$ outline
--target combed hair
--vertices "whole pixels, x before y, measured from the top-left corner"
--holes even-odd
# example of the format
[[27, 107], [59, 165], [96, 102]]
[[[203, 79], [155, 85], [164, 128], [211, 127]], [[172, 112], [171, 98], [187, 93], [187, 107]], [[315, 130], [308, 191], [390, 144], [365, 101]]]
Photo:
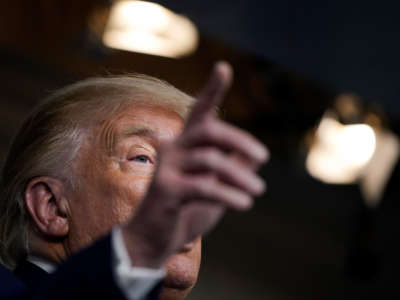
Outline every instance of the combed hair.
[[131, 75], [129, 76], [119, 76], [90, 78], [65, 87], [55, 92], [45, 99], [27, 118], [14, 139], [5, 162], [0, 183], [1, 192], [0, 205], [0, 262], [10, 268], [14, 268], [17, 262], [25, 257], [29, 251], [29, 233], [32, 223], [25, 204], [25, 189], [30, 180], [39, 176], [50, 176], [60, 179], [72, 189], [76, 186], [77, 176], [73, 171], [74, 162], [84, 141], [94, 124], [122, 111], [134, 103], [150, 106], [164, 107], [175, 112], [185, 120], [194, 102], [193, 98], [177, 89], [164, 81], [145, 75]]

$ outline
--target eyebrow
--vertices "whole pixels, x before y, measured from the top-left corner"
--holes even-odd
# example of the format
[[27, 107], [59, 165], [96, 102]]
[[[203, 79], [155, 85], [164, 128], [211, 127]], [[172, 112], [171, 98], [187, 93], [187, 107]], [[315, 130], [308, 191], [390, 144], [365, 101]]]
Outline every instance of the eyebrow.
[[120, 131], [121, 132], [116, 132], [114, 128], [112, 127], [110, 122], [109, 126], [107, 126], [101, 131], [100, 138], [108, 154], [110, 155], [114, 152], [116, 145], [125, 139], [135, 136], [142, 137], [149, 140], [150, 143], [156, 143], [157, 138], [156, 137], [157, 134], [155, 130], [150, 127], [146, 125], [137, 125], [131, 126]]
[[156, 131], [151, 128], [147, 126], [140, 125], [138, 126], [133, 126], [126, 129], [121, 132], [119, 136], [119, 139], [133, 136], [137, 136], [154, 138], [156, 135]]

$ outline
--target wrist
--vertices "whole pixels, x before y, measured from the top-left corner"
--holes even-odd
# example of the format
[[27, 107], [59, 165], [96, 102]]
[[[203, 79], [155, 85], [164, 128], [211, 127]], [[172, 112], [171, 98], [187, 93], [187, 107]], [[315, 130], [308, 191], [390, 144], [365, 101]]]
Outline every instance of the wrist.
[[152, 246], [151, 238], [144, 233], [142, 233], [138, 226], [134, 226], [131, 224], [127, 224], [123, 226], [122, 225], [121, 230], [122, 238], [124, 242], [126, 249], [131, 261], [132, 267], [137, 267], [157, 269], [162, 268], [163, 265], [166, 259], [165, 255], [163, 255], [162, 251], [153, 245]]

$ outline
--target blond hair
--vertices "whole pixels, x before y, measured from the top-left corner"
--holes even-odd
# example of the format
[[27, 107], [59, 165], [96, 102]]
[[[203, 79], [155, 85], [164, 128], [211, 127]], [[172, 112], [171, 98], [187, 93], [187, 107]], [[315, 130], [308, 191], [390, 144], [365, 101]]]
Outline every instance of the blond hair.
[[25, 205], [24, 197], [26, 186], [31, 179], [38, 176], [50, 176], [60, 179], [74, 189], [76, 184], [77, 176], [73, 174], [73, 165], [83, 141], [88, 134], [94, 122], [120, 112], [133, 103], [151, 106], [160, 106], [172, 110], [185, 119], [194, 103], [194, 99], [171, 85], [158, 79], [143, 75], [117, 76], [101, 78], [89, 78], [58, 90], [43, 101], [28, 117], [17, 134], [12, 144], [4, 166], [1, 180], [0, 217], [0, 261], [10, 268], [15, 267], [16, 263], [27, 255], [29, 248], [29, 231], [31, 224], [30, 218]]

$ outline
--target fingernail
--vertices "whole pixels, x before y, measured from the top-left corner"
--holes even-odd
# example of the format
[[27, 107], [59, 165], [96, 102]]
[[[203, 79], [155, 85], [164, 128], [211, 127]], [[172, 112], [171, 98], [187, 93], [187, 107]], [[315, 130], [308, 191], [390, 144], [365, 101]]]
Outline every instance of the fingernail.
[[259, 147], [255, 148], [255, 154], [260, 162], [266, 162], [269, 158], [269, 152], [265, 146], [261, 145]]
[[218, 61], [215, 65], [214, 67], [216, 71], [220, 74], [225, 82], [230, 83], [232, 80], [233, 75], [233, 71], [231, 66], [228, 62], [224, 61]]
[[260, 179], [261, 178], [256, 178], [255, 185], [255, 191], [257, 195], [262, 194], [265, 190], [266, 185], [265, 184], [264, 180]]
[[248, 199], [246, 199], [246, 200], [242, 202], [242, 207], [239, 208], [244, 211], [249, 210], [253, 207], [254, 202], [252, 198], [248, 197]]

